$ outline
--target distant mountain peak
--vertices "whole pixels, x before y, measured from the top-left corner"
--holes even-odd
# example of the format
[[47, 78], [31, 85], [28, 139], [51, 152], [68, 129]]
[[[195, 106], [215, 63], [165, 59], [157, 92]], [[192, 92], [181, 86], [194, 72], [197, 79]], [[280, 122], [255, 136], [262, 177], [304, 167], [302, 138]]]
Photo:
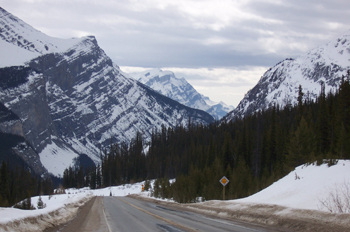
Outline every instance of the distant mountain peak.
[[212, 101], [207, 97], [199, 93], [187, 82], [185, 78], [177, 78], [173, 72], [169, 71], [164, 71], [158, 68], [154, 68], [143, 72], [129, 74], [133, 77], [138, 81], [142, 83], [164, 95], [171, 98], [176, 101], [189, 107], [202, 110], [207, 112], [217, 119], [221, 118], [234, 108], [223, 103], [222, 102], [218, 103]]

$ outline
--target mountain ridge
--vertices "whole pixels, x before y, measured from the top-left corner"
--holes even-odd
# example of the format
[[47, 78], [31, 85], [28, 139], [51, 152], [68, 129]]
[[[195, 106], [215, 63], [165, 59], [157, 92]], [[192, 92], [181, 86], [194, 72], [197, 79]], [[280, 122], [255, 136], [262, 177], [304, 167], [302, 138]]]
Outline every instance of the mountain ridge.
[[310, 50], [294, 59], [289, 58], [284, 60], [267, 70], [254, 87], [245, 95], [236, 108], [223, 118], [224, 121], [234, 120], [236, 117], [241, 118], [246, 115], [254, 113], [260, 110], [265, 110], [277, 104], [281, 107], [288, 105], [293, 105], [297, 104], [299, 85], [301, 86], [304, 94], [303, 101], [308, 100], [316, 100], [317, 96], [321, 93], [322, 86], [323, 84], [326, 92], [335, 91], [339, 86], [342, 78], [350, 68], [349, 62], [350, 60], [350, 30], [347, 33], [323, 45]]
[[[9, 75], [1, 77], [16, 83], [12, 86], [0, 86], [0, 102], [19, 117], [23, 130], [23, 135], [39, 155], [41, 162], [50, 173], [56, 176], [62, 175], [65, 168], [74, 165], [74, 161], [82, 154], [88, 155], [95, 163], [99, 162], [101, 149], [109, 147], [111, 139], [115, 142], [130, 142], [138, 131], [143, 133], [144, 138], [150, 138], [153, 129], [159, 129], [163, 126], [168, 127], [187, 124], [190, 118], [192, 122], [207, 124], [214, 120], [210, 115], [202, 111], [191, 109], [148, 89], [135, 80], [124, 75], [119, 68], [105, 53], [99, 46], [94, 36], [89, 36], [78, 39], [59, 40], [63, 43], [62, 47], [54, 45], [56, 40], [43, 34], [35, 29], [33, 34], [28, 34], [19, 40], [37, 41], [44, 50], [36, 49], [36, 43], [32, 46], [17, 46], [17, 50], [26, 54], [29, 52], [35, 54], [28, 60], [18, 58], [14, 52], [13, 63], [6, 68], [0, 64], [0, 72], [7, 73], [8, 69], [17, 74], [12, 76], [22, 76], [20, 80], [14, 79]], [[11, 14], [7, 14], [5, 18], [0, 18], [0, 34], [6, 33], [6, 38], [12, 37], [15, 44], [18, 37], [16, 21], [21, 28], [30, 28], [24, 32], [30, 32], [32, 27], [18, 19], [10, 21], [12, 25], [7, 27]], [[1, 48], [13, 48], [14, 44], [2, 41]], [[46, 51], [45, 44], [51, 44], [53, 52]], [[18, 63], [22, 66], [12, 66]], [[11, 27], [10, 33], [6, 28]], [[33, 166], [34, 162], [28, 164]], [[39, 40], [44, 38], [49, 40]], [[21, 154], [25, 158], [26, 154]]]
[[128, 74], [138, 81], [153, 89], [162, 94], [182, 104], [192, 108], [199, 109], [205, 111], [211, 115], [218, 120], [220, 119], [235, 107], [229, 106], [222, 102], [218, 103], [213, 102], [207, 97], [197, 92], [192, 85], [191, 85], [183, 78], [177, 78], [173, 72], [169, 71], [164, 71], [158, 68], [148, 70], [141, 72]]

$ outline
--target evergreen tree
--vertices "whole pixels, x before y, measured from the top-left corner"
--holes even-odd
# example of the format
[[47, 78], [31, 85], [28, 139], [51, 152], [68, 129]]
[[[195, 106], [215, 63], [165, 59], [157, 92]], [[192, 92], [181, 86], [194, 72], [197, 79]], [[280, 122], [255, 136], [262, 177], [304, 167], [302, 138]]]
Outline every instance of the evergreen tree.
[[39, 196], [37, 204], [37, 208], [40, 209], [42, 209], [46, 207], [46, 205], [42, 200], [41, 196]]
[[302, 164], [314, 161], [315, 157], [314, 154], [314, 150], [315, 146], [313, 138], [313, 133], [310, 131], [306, 121], [303, 116], [300, 121], [300, 124], [297, 129], [294, 133], [290, 141], [289, 149], [288, 154], [289, 152], [289, 160], [290, 164], [288, 164], [292, 167], [296, 167]]
[[303, 98], [304, 94], [302, 90], [302, 86], [300, 84], [299, 87], [297, 100], [298, 102], [298, 119], [296, 120], [300, 120], [303, 114]]
[[0, 204], [5, 207], [9, 205], [10, 191], [9, 187], [8, 170], [7, 165], [5, 161], [3, 161], [0, 170]]
[[321, 154], [326, 154], [328, 150], [329, 146], [329, 142], [328, 135], [329, 129], [328, 118], [329, 118], [326, 101], [325, 88], [324, 83], [322, 83], [321, 88], [321, 93], [319, 99], [319, 108], [317, 120], [317, 133], [316, 133], [318, 137], [318, 152]]

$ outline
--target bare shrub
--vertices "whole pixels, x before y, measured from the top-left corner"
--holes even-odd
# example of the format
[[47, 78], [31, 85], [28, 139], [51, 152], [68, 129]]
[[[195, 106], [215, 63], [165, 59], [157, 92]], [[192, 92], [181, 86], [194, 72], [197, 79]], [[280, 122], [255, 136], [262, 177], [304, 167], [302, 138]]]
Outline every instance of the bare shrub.
[[329, 212], [334, 213], [350, 213], [350, 181], [346, 182], [345, 181], [341, 184], [336, 184], [334, 189], [330, 192], [326, 199], [320, 200], [319, 200], [321, 204], [321, 209], [326, 208]]

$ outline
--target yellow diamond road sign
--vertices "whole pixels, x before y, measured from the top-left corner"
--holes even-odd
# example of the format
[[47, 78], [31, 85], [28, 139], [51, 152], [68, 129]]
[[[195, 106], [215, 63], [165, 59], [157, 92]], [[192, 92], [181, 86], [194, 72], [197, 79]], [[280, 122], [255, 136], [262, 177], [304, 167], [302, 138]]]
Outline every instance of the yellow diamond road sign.
[[228, 184], [229, 182], [229, 180], [224, 176], [220, 179], [220, 183], [224, 186]]

